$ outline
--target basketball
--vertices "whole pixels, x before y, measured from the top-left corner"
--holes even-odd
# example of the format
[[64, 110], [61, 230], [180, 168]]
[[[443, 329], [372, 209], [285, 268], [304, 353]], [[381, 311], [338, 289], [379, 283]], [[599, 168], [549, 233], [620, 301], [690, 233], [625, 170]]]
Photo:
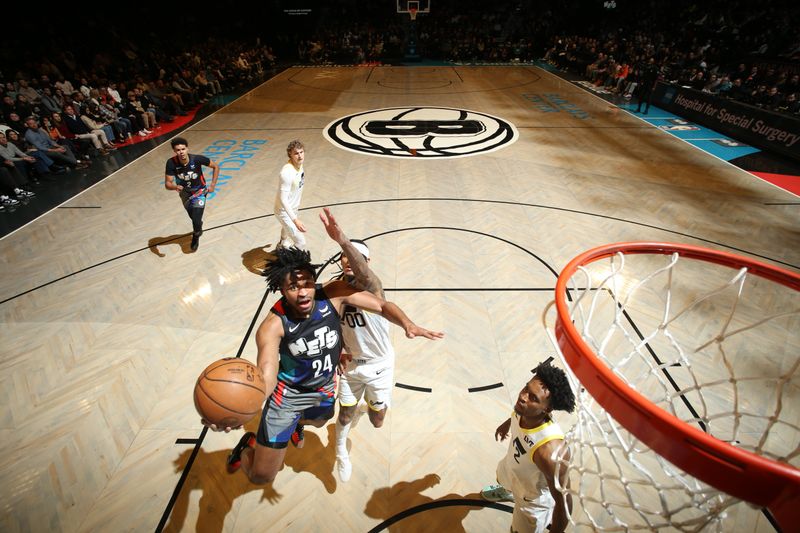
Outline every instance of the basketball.
[[224, 358], [209, 365], [198, 377], [194, 390], [194, 404], [202, 418], [220, 428], [241, 426], [250, 420], [261, 411], [266, 392], [266, 384], [260, 369], [247, 360], [236, 358]]

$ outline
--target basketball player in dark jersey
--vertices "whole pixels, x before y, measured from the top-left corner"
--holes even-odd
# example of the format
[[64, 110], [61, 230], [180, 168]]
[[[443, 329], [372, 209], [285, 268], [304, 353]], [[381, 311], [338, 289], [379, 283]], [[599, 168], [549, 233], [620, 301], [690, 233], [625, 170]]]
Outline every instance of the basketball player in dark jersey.
[[[219, 166], [204, 155], [189, 154], [188, 149], [188, 143], [185, 138], [177, 137], [170, 142], [176, 155], [167, 160], [165, 172], [165, 189], [178, 191], [183, 205], [193, 224], [193, 235], [190, 248], [194, 251], [199, 247], [199, 238], [202, 233], [202, 219], [206, 201], [206, 196], [214, 191], [219, 173]], [[212, 182], [208, 187], [202, 170], [203, 165], [213, 169]]]
[[[341, 313], [344, 305], [351, 305], [380, 314], [396, 325], [402, 326], [408, 338], [420, 336], [430, 339], [440, 338], [444, 335], [415, 325], [400, 308], [365, 291], [359, 291], [343, 281], [334, 281], [322, 286], [315, 283], [318, 265], [312, 265], [309, 252], [294, 247], [276, 249], [276, 260], [269, 262], [265, 272], [271, 290], [281, 292], [282, 297], [273, 307], [257, 331], [256, 342], [258, 349], [257, 363], [267, 381], [267, 397], [257, 434], [246, 433], [228, 457], [228, 469], [231, 473], [240, 467], [253, 483], [262, 484], [272, 482], [282, 467], [288, 442], [292, 440], [297, 446], [302, 440], [293, 437], [298, 426], [307, 423], [321, 428], [334, 414], [335, 379], [341, 349]], [[207, 424], [213, 430], [231, 430]]]

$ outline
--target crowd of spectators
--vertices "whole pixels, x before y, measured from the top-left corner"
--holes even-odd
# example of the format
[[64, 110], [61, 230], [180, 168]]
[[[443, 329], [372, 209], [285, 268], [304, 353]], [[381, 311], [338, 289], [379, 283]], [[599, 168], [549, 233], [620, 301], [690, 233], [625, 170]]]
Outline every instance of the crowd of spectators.
[[480, 4], [450, 0], [434, 0], [429, 14], [419, 14], [412, 26], [410, 16], [386, 13], [386, 7], [343, 0], [334, 9], [322, 10], [318, 23], [307, 25], [307, 37], [299, 40], [297, 55], [303, 63], [390, 63], [403, 60], [407, 40], [413, 31], [420, 57], [458, 63], [515, 62], [527, 63], [543, 58], [556, 66], [587, 76], [592, 82], [629, 98], [648, 74], [649, 59], [653, 57], [659, 78], [778, 112], [798, 114], [800, 38], [792, 23], [800, 18], [800, 8], [789, 2], [774, 2], [764, 6], [737, 0], [711, 0], [704, 2], [677, 0], [668, 3], [652, 0], [635, 3], [631, 1], [584, 3], [567, 3], [555, 9], [550, 1], [526, 0]]
[[791, 13], [798, 14], [798, 8], [773, 8], [727, 1], [707, 3], [689, 10], [676, 9], [675, 5], [655, 11], [641, 10], [639, 19], [623, 26], [594, 34], [558, 34], [553, 36], [543, 58], [560, 68], [583, 74], [596, 85], [629, 98], [642, 81], [648, 62], [652, 57], [660, 80], [728, 98], [779, 113], [800, 114], [800, 61], [800, 40], [790, 24]]
[[[110, 28], [114, 19], [86, 19], [96, 38], [88, 41], [83, 33], [60, 32], [55, 28], [44, 38], [24, 40], [25, 48], [0, 48], [0, 129], [4, 134], [0, 139], [0, 208], [24, 197], [31, 181], [58, 175], [71, 168], [88, 166], [93, 157], [106, 155], [134, 137], [148, 137], [162, 124], [220, 93], [255, 82], [276, 65], [276, 55], [308, 64], [390, 63], [403, 60], [413, 38], [417, 56], [449, 62], [532, 62], [542, 58], [560, 68], [573, 71], [612, 92], [628, 98], [651, 77], [734, 99], [775, 112], [800, 114], [800, 36], [793, 25], [800, 17], [800, 6], [782, 1], [761, 5], [735, 0], [677, 0], [667, 3], [656, 0], [554, 4], [543, 0], [515, 0], [481, 4], [449, 0], [435, 0], [430, 13], [419, 13], [414, 22], [406, 15], [394, 14], [383, 3], [342, 0], [335, 3], [317, 2], [303, 17], [265, 5], [253, 20], [232, 11], [226, 23], [235, 38], [204, 34], [205, 14], [180, 12], [172, 32], [127, 37]], [[19, 27], [23, 36], [41, 30], [37, 27]], [[260, 42], [264, 34], [270, 34], [270, 47]], [[263, 27], [255, 23], [260, 18], [267, 20]]]
[[14, 206], [35, 194], [29, 189], [42, 181], [59, 181], [70, 170], [88, 168], [95, 158], [105, 156], [136, 138], [146, 138], [157, 135], [162, 123], [168, 123], [205, 103], [216, 95], [250, 85], [262, 79], [264, 72], [274, 66], [275, 58], [268, 46], [247, 46], [239, 42], [210, 40], [179, 53], [166, 53], [164, 49], [140, 47], [128, 42], [122, 48], [123, 60], [111, 57], [106, 51], [97, 51], [90, 61], [81, 62], [70, 50], [61, 50], [18, 65], [14, 72], [0, 72], [0, 158], [0, 210]]

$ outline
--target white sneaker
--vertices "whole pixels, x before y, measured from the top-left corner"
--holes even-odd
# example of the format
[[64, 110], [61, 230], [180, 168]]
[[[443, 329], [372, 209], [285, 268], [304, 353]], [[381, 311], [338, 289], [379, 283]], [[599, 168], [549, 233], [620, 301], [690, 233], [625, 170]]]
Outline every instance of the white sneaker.
[[0, 201], [3, 205], [10, 206], [18, 205], [20, 201], [16, 200], [4, 195], [3, 195], [1, 196], [0, 197]]
[[142, 130], [138, 132], [138, 135], [142, 137], [146, 137], [148, 134], [143, 131], [145, 130]]
[[342, 456], [337, 454], [336, 461], [336, 468], [339, 478], [343, 483], [348, 481], [351, 477], [352, 471], [352, 465], [347, 455]]

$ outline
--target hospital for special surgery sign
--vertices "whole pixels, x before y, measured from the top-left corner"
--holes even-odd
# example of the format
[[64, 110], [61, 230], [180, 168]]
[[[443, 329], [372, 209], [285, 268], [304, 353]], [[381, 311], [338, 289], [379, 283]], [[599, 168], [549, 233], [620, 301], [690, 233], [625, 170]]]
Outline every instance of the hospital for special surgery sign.
[[800, 160], [800, 120], [790, 116], [767, 111], [732, 100], [720, 98], [713, 95], [682, 87], [672, 86], [659, 83], [655, 100], [668, 110], [709, 128], [761, 148], [778, 152]]

